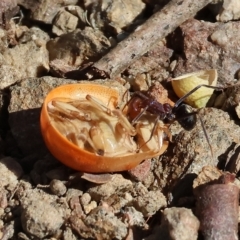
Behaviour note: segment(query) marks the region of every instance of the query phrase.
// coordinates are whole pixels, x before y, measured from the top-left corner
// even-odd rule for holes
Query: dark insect
[[[192,107],[186,104],[182,103],[188,96],[192,94],[196,91],[201,87],[212,88],[218,90],[223,90],[223,88],[201,84],[192,89],[192,90],[178,100],[173,107],[167,103],[161,103],[149,95],[148,91],[141,91],[135,92],[129,102],[128,107],[128,115],[132,121],[132,125],[136,123],[146,111],[151,114],[156,115],[156,123],[159,119],[165,123],[171,123],[177,120],[182,127],[187,130],[192,130],[196,124],[197,116],[197,111],[193,111]],[[211,150],[211,146],[208,137],[201,118],[200,119],[201,123],[203,127],[203,130]],[[147,141],[149,141],[153,135],[155,128],[154,126],[150,139]]]

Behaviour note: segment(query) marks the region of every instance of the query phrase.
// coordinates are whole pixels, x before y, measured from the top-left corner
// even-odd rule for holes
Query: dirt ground
[[[0,9],[0,239],[35,239],[61,239],[65,240],[88,239],[163,240],[224,239],[238,239],[239,209],[239,186],[240,112],[239,108],[240,96],[240,5],[238,0],[204,1],[206,6],[194,6],[187,1],[121,0],[112,1],[108,0],[95,1],[61,0],[57,1],[43,0],[1,0]],[[127,103],[125,96],[131,96],[134,92],[147,91],[149,99],[173,105],[178,99],[171,86],[170,80],[183,74],[210,69],[216,69],[218,76],[217,86],[223,89],[214,92],[206,107],[195,109],[197,121],[193,129],[189,131],[184,129],[178,121],[165,125],[165,140],[168,146],[165,152],[151,159],[147,157],[138,165],[132,169],[126,166],[125,171],[111,171],[102,173],[78,171],[66,166],[52,155],[43,139],[47,132],[41,131],[40,116],[44,100],[51,90],[64,84],[93,83],[113,89],[119,93],[118,110],[122,110]],[[72,150],[65,146],[55,149],[60,155]],[[169,15],[173,20],[166,23],[163,14]],[[140,40],[149,41],[150,46],[144,47]],[[154,13],[157,21],[151,22]],[[156,117],[147,111],[146,116]],[[174,12],[179,7],[182,12]],[[184,4],[188,4],[190,11]]]

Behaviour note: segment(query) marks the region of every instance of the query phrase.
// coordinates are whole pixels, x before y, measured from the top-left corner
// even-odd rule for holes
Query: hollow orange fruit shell
[[[106,86],[94,84],[81,84],[63,85],[52,90],[47,96],[43,104],[40,120],[42,135],[47,146],[52,155],[69,167],[80,171],[97,173],[123,171],[131,169],[135,167],[145,159],[151,158],[162,154],[168,146],[168,142],[164,140],[162,146],[157,152],[151,150],[143,152],[133,152],[123,156],[109,156],[99,155],[81,148],[70,141],[57,130],[53,125],[48,110],[48,104],[54,99],[60,99],[65,102],[68,99],[79,100],[80,98],[84,98],[88,95],[90,95],[102,102],[110,109],[115,109],[119,99],[119,94],[117,90]]]

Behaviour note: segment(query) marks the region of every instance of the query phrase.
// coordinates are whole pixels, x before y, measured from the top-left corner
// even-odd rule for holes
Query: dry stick
[[[162,9],[151,16],[143,25],[138,28],[128,37],[122,41],[114,48],[97,62],[93,64],[92,68],[99,72],[103,72],[111,78],[116,76],[126,69],[130,65],[136,60],[149,50],[153,45],[165,37],[170,33],[175,30],[178,26],[188,19],[194,17],[196,13],[208,4],[212,2],[211,0],[203,0],[199,1],[187,0],[172,0]]]

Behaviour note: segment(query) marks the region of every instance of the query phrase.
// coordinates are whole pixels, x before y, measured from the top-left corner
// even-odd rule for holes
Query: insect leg
[[[174,108],[177,108],[188,96],[192,94],[199,89],[199,88],[204,87],[210,88],[218,90],[222,90],[225,88],[221,87],[212,86],[204,84],[201,84],[197,86],[190,91],[182,97],[175,103]]]
[[[159,115],[158,115],[155,120],[154,123],[153,130],[152,128],[151,134],[148,140],[143,144],[139,147],[139,150],[151,140],[156,129],[158,121],[159,121],[160,117]]]
[[[201,125],[203,129],[203,131],[205,136],[210,149],[212,158],[214,157],[214,155],[212,147],[210,143],[210,141],[206,130],[205,126],[201,117],[199,115],[200,123],[201,121]]]
[[[147,105],[137,116],[133,119],[131,123],[134,124],[140,119],[143,114],[147,111],[148,107]]]
[[[190,117],[195,115],[196,116],[198,116],[204,133],[206,139],[209,146],[211,153],[212,158],[214,156],[211,144],[210,143],[209,137],[206,130],[205,126],[202,119],[199,115],[197,115],[198,113],[198,111],[196,111],[194,112],[186,113],[185,116],[183,116],[176,118],[176,119],[182,127],[186,130],[191,130],[193,127],[193,125],[186,125],[185,121],[180,121]],[[195,122],[192,123],[195,125]]]

